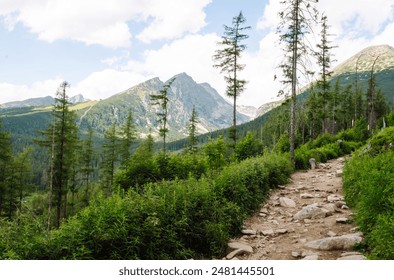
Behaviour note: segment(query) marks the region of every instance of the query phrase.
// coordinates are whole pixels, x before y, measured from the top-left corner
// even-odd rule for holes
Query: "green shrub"
[[[343,184],[345,193],[345,198],[350,207],[354,207],[356,214],[355,219],[360,229],[364,233],[367,246],[368,247],[372,258],[394,259],[394,245],[393,241],[394,225],[393,221],[394,205],[394,151],[388,151],[373,157],[360,151],[345,165],[344,172],[344,180]]]

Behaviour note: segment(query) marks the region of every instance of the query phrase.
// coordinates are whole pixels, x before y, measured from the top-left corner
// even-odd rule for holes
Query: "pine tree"
[[[189,142],[188,149],[190,153],[195,154],[197,150],[198,139],[196,134],[197,132],[198,116],[194,106],[193,104],[192,114],[189,121],[189,128],[188,126],[189,134],[188,138]]]
[[[113,122],[111,128],[106,132],[104,136],[103,151],[102,171],[103,175],[103,185],[106,195],[110,195],[112,186],[114,181],[114,176],[116,164],[118,160],[118,146],[119,140],[116,134],[116,122]]]
[[[93,144],[93,130],[89,129],[86,139],[82,142],[82,147],[80,155],[80,167],[81,165],[80,171],[82,175],[82,179],[84,182],[85,186],[85,190],[84,199],[87,204],[89,200],[90,186],[90,181],[93,171],[94,173],[94,168],[93,164],[95,159],[95,154]]]
[[[130,159],[131,155],[131,147],[134,142],[137,138],[137,131],[135,126],[133,122],[133,118],[132,113],[133,112],[129,111],[126,121],[126,122],[121,129],[121,165],[125,165],[128,159]]]
[[[328,132],[328,123],[329,115],[328,104],[331,98],[330,85],[330,80],[332,73],[330,69],[331,65],[331,55],[330,50],[335,47],[330,45],[329,36],[332,36],[328,32],[327,16],[323,15],[321,19],[321,25],[320,42],[321,43],[317,44],[318,51],[314,53],[317,58],[318,64],[320,68],[320,78],[317,83],[317,89],[318,87],[321,102],[320,106],[322,107],[322,132]]]
[[[307,67],[307,59],[310,53],[309,47],[305,40],[305,36],[312,31],[312,21],[317,21],[317,10],[310,4],[318,2],[315,0],[283,0],[281,2],[283,9],[279,14],[281,21],[278,27],[278,32],[280,36],[280,41],[284,46],[285,57],[283,62],[280,66],[283,72],[284,78],[282,82],[286,85],[290,84],[291,88],[291,101],[290,124],[290,131],[289,135],[290,141],[290,158],[293,163],[295,162],[294,153],[295,148],[296,124],[296,97],[299,86],[298,76],[301,71],[305,75],[311,74]]]
[[[70,104],[65,90],[70,86],[65,80],[61,84],[56,94],[54,108],[52,112],[53,118],[53,122],[47,130],[40,133],[46,138],[37,140],[38,143],[48,149],[51,155],[50,165],[51,163],[51,174],[52,190],[50,190],[49,199],[51,205],[52,203],[52,195],[56,208],[56,228],[59,228],[62,218],[67,218],[67,201],[68,185],[73,166],[76,164],[76,159],[75,155],[78,139],[78,133],[76,123],[76,117],[74,112],[69,109]],[[49,217],[51,211],[49,211]]]
[[[154,94],[150,95],[150,97],[152,101],[152,105],[159,105],[162,109],[162,111],[157,113],[159,120],[158,120],[161,125],[159,129],[159,133],[162,138],[163,136],[163,153],[166,154],[166,138],[168,131],[169,131],[167,126],[168,118],[168,104],[169,100],[168,95],[168,91],[171,87],[172,83],[174,82],[175,78],[173,78],[164,85],[162,90],[160,90],[159,94]]]
[[[246,45],[241,42],[249,37],[249,35],[242,33],[251,28],[250,26],[242,26],[245,24],[246,20],[241,11],[238,16],[233,17],[232,26],[228,26],[224,25],[224,34],[222,37],[222,41],[218,43],[223,47],[217,50],[213,58],[217,64],[213,64],[215,68],[221,68],[221,73],[225,73],[225,80],[227,84],[226,95],[233,98],[233,125],[230,131],[230,139],[232,139],[235,148],[237,136],[236,105],[237,98],[244,90],[246,82],[245,80],[239,78],[239,73],[246,66],[240,63],[241,54],[246,49]]]

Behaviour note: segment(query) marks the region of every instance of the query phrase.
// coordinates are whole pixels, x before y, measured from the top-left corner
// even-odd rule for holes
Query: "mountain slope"
[[[71,106],[71,110],[75,111],[78,118],[77,122],[80,127],[82,134],[92,127],[97,137],[102,137],[106,130],[115,122],[120,126],[125,122],[128,112],[132,112],[136,128],[142,137],[151,132],[159,141],[158,132],[160,125],[156,113],[161,109],[157,106],[151,106],[150,94],[157,94],[163,87],[164,83],[157,78],[154,78],[103,100],[79,103]],[[168,93],[169,105],[168,128],[169,128],[168,139],[175,140],[187,136],[187,129],[193,106],[195,106],[199,119],[198,132],[203,133],[231,126],[232,120],[232,106],[207,83],[199,84],[186,74],[182,73],[176,76],[171,88]],[[30,138],[37,137],[37,131],[46,129],[51,121],[50,112],[52,108],[47,103],[53,104],[53,97],[48,97],[46,102],[38,103],[43,107],[31,107],[21,106],[32,103],[26,102],[20,102],[16,106],[0,109],[0,113],[3,117],[4,129],[10,131],[20,142],[27,143]],[[247,122],[250,118],[242,114],[238,114],[238,123]],[[86,100],[81,96],[77,96],[75,101]]]

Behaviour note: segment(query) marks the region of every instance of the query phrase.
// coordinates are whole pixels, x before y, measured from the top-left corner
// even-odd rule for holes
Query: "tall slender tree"
[[[125,124],[122,126],[121,131],[121,164],[124,165],[131,156],[131,147],[134,142],[137,138],[137,131],[133,122],[133,118],[132,113],[133,112],[129,111]]]
[[[80,171],[82,175],[82,179],[84,182],[85,186],[85,190],[84,199],[87,204],[89,200],[90,187],[90,183],[92,174],[94,172],[94,168],[93,164],[95,159],[95,154],[93,144],[93,130],[89,129],[86,139],[84,139],[82,143],[82,147],[80,155],[80,167],[81,165]]]
[[[116,122],[114,121],[110,129],[106,132],[104,136],[103,151],[103,159],[102,163],[103,167],[102,171],[103,175],[103,185],[106,195],[110,195],[112,186],[114,181],[114,176],[116,164],[118,160],[118,148],[119,140],[116,134]]]
[[[307,64],[308,56],[311,56],[311,49],[306,39],[306,35],[312,31],[312,23],[317,21],[318,14],[317,10],[312,4],[317,2],[317,0],[282,0],[280,4],[284,7],[279,14],[281,21],[278,27],[277,31],[280,36],[280,42],[284,47],[284,60],[279,67],[282,68],[284,79],[282,84],[291,86],[291,101],[290,124],[290,131],[289,135],[290,141],[290,158],[293,163],[295,162],[294,153],[295,148],[296,110],[296,97],[300,82],[298,77],[302,72],[305,76],[310,74]]]
[[[52,195],[56,210],[56,228],[60,226],[62,218],[67,216],[67,212],[66,208],[67,202],[68,185],[72,169],[72,166],[76,164],[76,159],[75,155],[78,138],[75,113],[69,109],[70,103],[66,91],[69,86],[69,84],[65,81],[61,83],[56,94],[54,108],[52,112],[53,116],[53,122],[47,130],[42,132],[42,133],[45,138],[36,141],[41,145],[47,147],[50,152],[52,158],[50,162],[52,167],[51,178],[53,190],[50,199],[52,202]]]
[[[321,76],[317,82],[317,88],[319,92],[320,98],[320,104],[322,111],[322,128],[323,132],[328,132],[328,124],[329,114],[328,105],[331,98],[330,85],[330,79],[332,74],[331,67],[332,58],[331,50],[335,47],[330,45],[332,43],[329,39],[330,36],[332,36],[328,31],[329,28],[327,16],[323,14],[321,18],[321,24],[320,41],[317,45],[317,49],[319,49],[315,53],[320,70],[319,75]]]
[[[171,87],[172,83],[176,80],[173,78],[164,85],[162,90],[159,91],[159,94],[154,94],[150,95],[151,101],[152,101],[152,105],[158,105],[160,106],[162,110],[157,113],[161,127],[159,129],[159,133],[162,138],[163,136],[163,153],[166,154],[166,137],[169,130],[167,125],[168,121],[168,106],[169,100],[168,95],[168,91]]]
[[[196,134],[197,132],[198,117],[194,104],[193,106],[192,113],[190,118],[189,121],[189,127],[188,125],[189,134],[188,138],[189,142],[188,149],[190,153],[195,154],[197,150],[198,139]]]
[[[246,80],[239,78],[239,72],[244,69],[245,65],[240,62],[242,52],[247,48],[246,44],[241,43],[250,36],[244,33],[244,32],[251,28],[250,26],[244,26],[246,19],[243,15],[242,10],[237,16],[233,17],[232,26],[223,25],[225,30],[221,40],[218,44],[222,47],[216,51],[213,58],[216,63],[213,67],[221,69],[221,73],[225,73],[225,80],[227,84],[226,93],[230,98],[233,98],[233,125],[230,131],[230,137],[233,141],[235,146],[237,138],[237,127],[236,114],[237,98],[245,89]]]

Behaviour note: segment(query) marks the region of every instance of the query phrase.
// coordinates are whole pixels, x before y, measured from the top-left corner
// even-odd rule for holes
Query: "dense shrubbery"
[[[354,151],[362,145],[360,142],[344,141],[335,137],[329,136],[331,137],[324,137],[324,141],[322,141],[318,138],[317,144],[315,141],[304,145],[295,150],[295,167],[298,169],[306,169],[310,167],[309,159],[314,158],[318,162],[324,163],[328,160],[336,158],[344,155],[349,154]],[[328,138],[335,142],[332,143],[328,142]],[[319,146],[320,144],[324,144],[323,146]]]
[[[394,148],[389,148],[388,143],[392,143],[394,136],[394,128],[388,128],[383,131],[372,138],[370,144],[357,152],[353,157],[346,165],[344,171],[344,183],[345,197],[348,204],[356,209],[356,221],[360,228],[365,233],[365,241],[371,258],[384,259],[394,259],[394,157]]]
[[[27,225],[20,227],[16,224],[2,224],[0,248],[3,252],[0,258],[25,259],[181,259],[220,256],[225,252],[228,239],[240,232],[245,217],[258,207],[261,202],[268,193],[269,189],[286,182],[292,170],[287,156],[269,154],[262,157],[250,159],[229,165],[212,178],[203,177],[198,180],[191,177],[185,180],[174,180],[147,184],[137,192],[132,188],[125,193],[121,191],[108,198],[101,196],[96,197],[91,204],[61,226],[59,230],[52,230],[48,238],[43,228],[32,230],[33,224],[26,219],[22,222]],[[19,246],[15,246],[14,242],[9,242],[7,237],[14,236],[8,234],[6,228],[10,231],[23,231]]]

